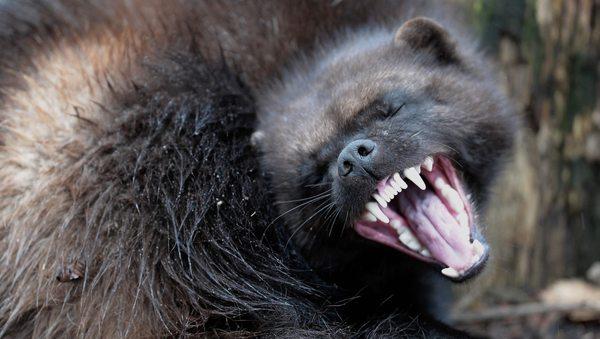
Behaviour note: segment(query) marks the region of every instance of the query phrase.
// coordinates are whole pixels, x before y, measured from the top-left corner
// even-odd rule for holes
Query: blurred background
[[[514,156],[507,170],[496,184],[486,217],[488,227],[486,234],[493,247],[492,262],[484,274],[474,282],[457,288],[459,296],[454,306],[454,319],[463,328],[500,338],[529,337],[600,338],[600,100],[600,61],[600,0],[485,0],[463,1],[458,2],[483,43],[482,48],[494,58],[503,75],[503,84],[523,120],[524,128],[519,134]]]

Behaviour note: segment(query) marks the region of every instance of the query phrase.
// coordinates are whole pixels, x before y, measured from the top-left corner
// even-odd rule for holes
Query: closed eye
[[[402,104],[395,108],[388,116],[388,117],[392,117],[398,113],[405,105],[407,103],[402,103]]]
[[[390,118],[394,116],[404,107],[406,103],[402,103],[401,105],[394,107],[388,107],[376,106],[375,108],[378,113],[385,119]]]

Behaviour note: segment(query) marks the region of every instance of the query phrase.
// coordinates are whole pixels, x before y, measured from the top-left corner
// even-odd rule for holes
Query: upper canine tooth
[[[373,197],[383,208],[387,207],[387,203],[384,198],[379,195],[380,194],[375,193],[374,195],[373,193]]]
[[[406,182],[402,179],[399,173],[395,173],[393,177],[394,181],[399,184],[402,189],[406,189],[408,186]]]
[[[431,156],[427,156],[423,162],[422,165],[423,169],[424,167],[427,171],[431,172],[433,168],[434,161],[432,157]]]
[[[410,180],[418,186],[421,190],[425,190],[426,188],[425,182],[423,180],[418,172],[415,167],[411,167],[404,170],[404,174],[406,178]]]
[[[382,212],[377,203],[373,202],[370,202],[366,204],[366,206],[367,210],[373,214],[377,219],[385,223],[389,223],[389,218]]]
[[[458,271],[455,269],[451,267],[448,267],[441,270],[441,273],[449,277],[453,278],[457,278],[459,275]]]

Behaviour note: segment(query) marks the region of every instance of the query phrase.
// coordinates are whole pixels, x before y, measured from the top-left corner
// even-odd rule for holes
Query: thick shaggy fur
[[[492,68],[473,47],[472,41],[463,41],[430,19],[416,18],[399,27],[378,27],[374,25],[342,35],[338,40],[305,60],[295,63],[292,69],[259,98],[259,133],[263,164],[278,185],[273,188],[295,243],[312,268],[320,272],[321,276],[342,286],[358,290],[375,304],[390,296],[392,305],[416,305],[424,311],[435,312],[437,307],[427,303],[424,296],[437,296],[427,277],[430,267],[393,251],[369,244],[352,229],[355,221],[364,213],[378,182],[394,173],[419,164],[427,155],[442,154],[452,160],[459,172],[474,210],[472,236],[485,243],[479,232],[483,227],[478,216],[488,194],[487,190],[511,149],[517,122],[508,100],[499,88]],[[368,175],[356,175],[344,180],[338,173],[339,155],[350,142],[366,139],[376,144],[379,150],[369,164]],[[481,266],[471,272],[479,273]]]
[[[397,2],[349,3],[278,1],[266,2],[108,1],[88,2],[62,1],[0,3],[0,335],[41,337],[76,336],[84,337],[207,335],[266,335],[275,336],[426,335],[457,334],[416,314],[391,311],[356,312],[355,294],[320,280],[288,242],[250,143],[250,135],[255,125],[254,89],[280,68],[296,50],[306,50],[325,33],[402,11]]]

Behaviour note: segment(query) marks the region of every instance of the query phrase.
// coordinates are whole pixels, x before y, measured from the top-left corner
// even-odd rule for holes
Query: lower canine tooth
[[[444,275],[452,278],[456,278],[460,275],[459,274],[457,270],[451,267],[449,267],[442,269],[441,272]]]
[[[366,204],[366,206],[367,210],[373,214],[377,219],[385,223],[389,223],[389,218],[383,213],[379,207],[378,203],[372,202],[370,202]]]
[[[422,248],[420,252],[420,254],[426,257],[431,257],[431,254],[429,250],[425,248]]]

